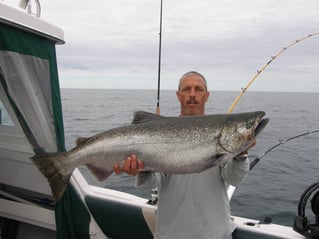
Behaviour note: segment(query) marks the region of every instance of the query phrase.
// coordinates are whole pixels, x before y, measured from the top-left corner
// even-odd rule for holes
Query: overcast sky
[[[210,90],[239,90],[247,84],[259,69],[281,50],[296,40],[319,31],[319,0],[170,0],[163,0],[163,17],[161,83],[162,89],[176,89],[177,81],[184,72],[191,70],[197,70],[206,76]],[[57,45],[59,72],[61,87],[76,88],[128,88],[157,89],[159,30],[160,0],[94,0],[88,1],[42,0],[42,18],[64,29],[66,45]],[[266,70],[258,77],[249,90],[274,91],[319,91],[319,36],[315,35],[293,46],[272,62]]]

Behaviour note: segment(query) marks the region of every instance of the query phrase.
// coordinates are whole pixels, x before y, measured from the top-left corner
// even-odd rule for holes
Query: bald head
[[[189,76],[194,75],[200,77],[203,81],[206,89],[207,91],[207,82],[204,76],[198,72],[196,71],[190,71],[186,73],[180,78],[179,83],[178,90],[180,90],[181,82],[182,84],[183,80]]]

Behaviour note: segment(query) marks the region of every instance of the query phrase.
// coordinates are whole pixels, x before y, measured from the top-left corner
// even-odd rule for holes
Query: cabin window
[[[14,124],[10,117],[1,100],[0,101],[0,125],[13,126],[14,126]]]

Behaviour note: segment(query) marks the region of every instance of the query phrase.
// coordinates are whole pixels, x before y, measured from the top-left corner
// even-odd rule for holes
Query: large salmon
[[[100,181],[105,180],[113,171],[113,164],[120,163],[134,153],[144,164],[144,171],[152,171],[168,173],[197,173],[214,166],[224,163],[245,150],[255,141],[255,137],[269,120],[263,118],[265,113],[261,111],[236,114],[225,114],[200,116],[166,117],[144,112],[136,112],[131,125],[115,128],[88,138],[74,148],[67,152],[36,155],[32,158],[34,162],[49,181],[55,200],[59,200],[62,195],[74,169],[81,165],[86,165]]]

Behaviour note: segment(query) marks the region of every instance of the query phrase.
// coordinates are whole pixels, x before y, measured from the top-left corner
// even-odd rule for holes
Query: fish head
[[[225,124],[221,132],[219,140],[219,146],[223,149],[226,154],[236,155],[248,149],[254,142],[256,137],[262,130],[270,120],[262,118],[265,116],[265,112],[261,111],[257,111],[253,112],[242,113],[230,115]]]

